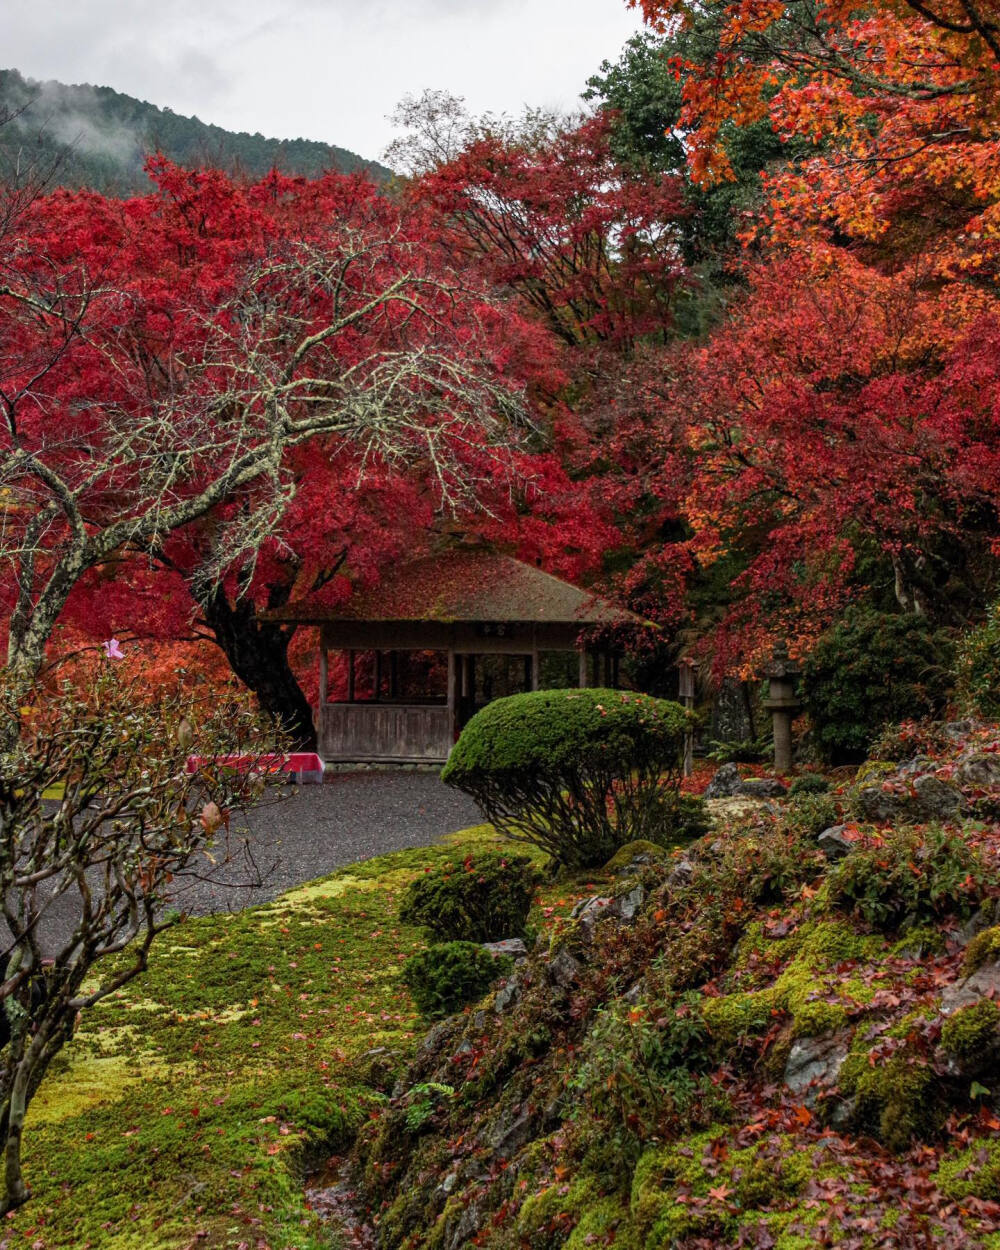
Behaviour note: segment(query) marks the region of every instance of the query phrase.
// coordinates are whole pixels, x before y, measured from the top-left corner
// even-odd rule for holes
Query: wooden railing
[[[354,762],[359,761],[429,763],[446,761],[453,741],[452,711],[444,704],[325,703],[322,712],[320,735],[320,753],[327,762]]]

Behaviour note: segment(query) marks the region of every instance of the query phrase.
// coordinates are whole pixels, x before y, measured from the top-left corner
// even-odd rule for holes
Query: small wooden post
[[[680,661],[678,666],[679,678],[679,697],[682,704],[689,712],[693,712],[696,692],[695,676],[693,663],[686,659]],[[685,732],[684,743],[683,770],[685,776],[690,776],[693,771],[693,730],[690,726]]]
[[[530,657],[531,673],[531,688],[534,692],[540,689],[540,671],[539,652],[537,646],[534,646]]]
[[[579,688],[586,688],[588,683],[587,680],[587,665],[588,657],[586,649],[582,649],[579,654],[578,683]]]

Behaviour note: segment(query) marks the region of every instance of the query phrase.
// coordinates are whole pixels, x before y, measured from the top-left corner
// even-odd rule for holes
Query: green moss
[[[874,1134],[891,1150],[901,1152],[909,1148],[914,1141],[932,1138],[939,1132],[946,1109],[933,1071],[925,1061],[905,1048],[894,1053],[884,1062],[871,1063],[868,1044],[853,1046],[841,1069],[839,1083],[842,1094],[855,1100],[852,1118],[854,1128]]]
[[[1000,1007],[992,1000],[984,998],[955,1012],[942,1026],[940,1044],[945,1053],[961,1066],[982,1061],[991,1051],[995,1051],[1000,1034]]]
[[[810,1182],[842,1173],[821,1146],[804,1146],[796,1139],[775,1135],[765,1136],[749,1147],[733,1150],[721,1125],[692,1136],[670,1146],[649,1150],[638,1160],[630,1195],[630,1231],[643,1250],[664,1250],[685,1237],[712,1237],[720,1244],[734,1244],[738,1231],[763,1222],[783,1250],[816,1244],[798,1233],[783,1234],[787,1226],[807,1227],[815,1221],[816,1212],[799,1202]],[[682,1198],[700,1199],[695,1208]]]
[[[859,767],[853,780],[853,785],[858,786],[865,782],[871,783],[872,781],[895,771],[897,766],[892,762],[877,760],[868,760]]]
[[[997,962],[1000,958],[1000,926],[994,926],[983,931],[972,938],[966,949],[963,962],[963,973],[968,976],[987,964]]]
[[[640,856],[645,856],[654,862],[666,859],[667,851],[663,847],[645,839],[637,839],[622,846],[605,865],[604,872],[615,873],[625,868]]]
[[[925,926],[908,930],[903,938],[894,944],[889,953],[892,958],[921,959],[927,955],[937,955],[944,952],[946,945],[944,935],[940,928],[932,926]]]
[[[767,1031],[775,1017],[790,1016],[792,1037],[815,1036],[844,1027],[851,1012],[872,998],[874,991],[861,980],[836,971],[843,964],[874,959],[885,949],[882,939],[860,934],[846,922],[825,920],[803,925],[798,935],[785,940],[785,948],[796,952],[774,983],[763,989],[704,999],[702,1005],[703,1018],[713,1037],[726,1046]],[[748,959],[748,952],[767,954],[766,940],[759,929],[749,930],[737,950],[737,959]]]
[[[1000,1140],[987,1139],[942,1158],[935,1176],[938,1185],[948,1198],[958,1201],[973,1197],[989,1201],[1000,1201]]]

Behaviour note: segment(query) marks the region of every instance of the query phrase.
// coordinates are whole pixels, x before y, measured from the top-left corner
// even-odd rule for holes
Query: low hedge
[[[400,919],[405,923],[424,926],[440,941],[456,940],[483,942],[525,937],[527,918],[541,874],[527,856],[482,851],[431,869],[407,886],[400,910]]]
[[[564,689],[532,692],[494,701],[468,722],[443,771],[442,780],[470,794],[496,828],[509,837],[533,842],[566,866],[583,868],[601,866],[626,842],[643,839],[663,845],[677,840],[680,808],[679,794],[684,738],[691,716],[678,704],[636,693],[604,689]]]

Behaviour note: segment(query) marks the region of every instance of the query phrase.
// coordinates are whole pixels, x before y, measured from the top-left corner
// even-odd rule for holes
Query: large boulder
[[[902,769],[867,779],[855,788],[852,794],[852,803],[855,813],[860,819],[873,823],[921,824],[930,822],[955,820],[960,814],[964,803],[960,787],[952,781],[940,778],[931,772],[917,773],[905,764]]]
[[[708,800],[733,797],[739,793],[742,780],[737,763],[728,763],[721,766],[714,774],[704,792],[703,797]]]

